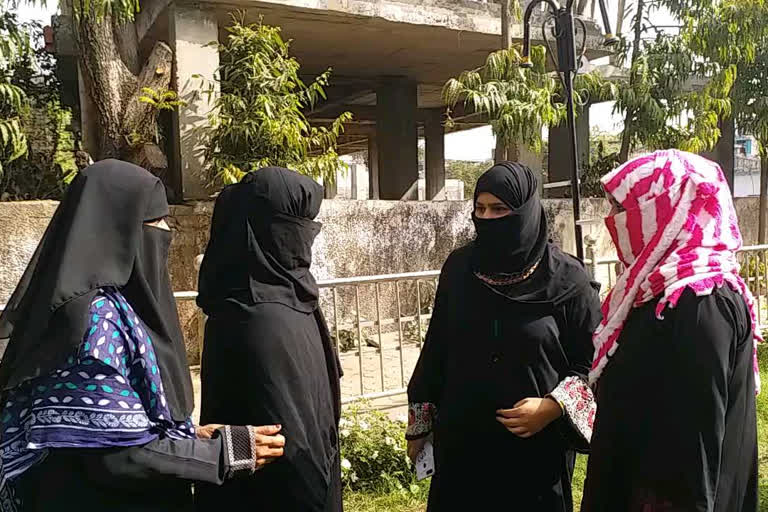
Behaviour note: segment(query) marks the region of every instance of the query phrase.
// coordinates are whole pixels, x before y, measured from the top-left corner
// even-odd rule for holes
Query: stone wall
[[[470,239],[473,233],[470,217],[470,203],[466,201],[417,202],[329,200],[323,203],[319,219],[323,228],[315,243],[313,271],[317,279],[324,279],[439,269],[450,252]],[[0,203],[0,303],[5,302],[13,290],[57,206],[51,201]],[[197,276],[194,258],[205,250],[213,202],[196,202],[189,206],[173,206],[171,224],[175,234],[171,250],[170,267],[174,289],[178,291],[196,290]],[[570,200],[543,200],[553,239],[568,251],[574,251],[571,205]],[[598,258],[610,258],[614,253],[608,235],[602,224],[602,219],[609,209],[603,200],[589,199],[582,202],[582,218],[596,221],[584,227],[584,233],[595,238]],[[746,244],[756,244],[757,198],[743,198],[735,201]],[[192,303],[188,301],[180,306],[181,318],[190,341],[196,337],[199,318]],[[361,304],[362,315],[368,318],[375,315],[372,295],[368,294]],[[347,319],[354,314],[354,305],[348,296],[340,306],[340,315]],[[382,287],[383,301],[393,304],[391,287]],[[190,358],[193,363],[197,360],[196,346],[190,346]],[[409,301],[414,290],[404,289]]]
[[[324,226],[315,243],[313,271],[318,279],[325,279],[439,269],[451,250],[470,239],[473,232],[470,217],[470,203],[465,201],[417,202],[326,200],[318,219]],[[0,304],[6,300],[15,286],[58,204],[52,201],[0,202]],[[186,206],[173,206],[171,224],[175,234],[169,263],[175,290],[194,290],[196,286],[195,256],[203,252],[208,236],[213,203],[202,201]],[[570,200],[543,200],[553,239],[567,250],[573,251],[572,210]],[[584,233],[597,238],[598,257],[608,257],[614,253],[601,220],[609,209],[603,200],[588,199],[582,201],[582,219],[595,219],[595,224],[584,227]],[[745,244],[756,244],[758,198],[738,198],[736,203]]]

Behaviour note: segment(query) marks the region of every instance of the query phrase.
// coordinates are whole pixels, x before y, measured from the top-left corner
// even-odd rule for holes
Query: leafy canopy
[[[259,22],[248,25],[236,20],[227,30],[226,42],[219,45],[220,64],[218,74],[221,89],[209,118],[205,156],[207,178],[214,184],[225,184],[237,182],[247,173],[268,166],[283,166],[312,177],[333,181],[337,171],[345,168],[336,151],[336,142],[352,114],[344,113],[326,126],[312,126],[304,113],[326,97],[324,90],[328,84],[330,69],[306,85],[299,77],[300,63],[290,55],[290,43],[283,40],[279,29]]]

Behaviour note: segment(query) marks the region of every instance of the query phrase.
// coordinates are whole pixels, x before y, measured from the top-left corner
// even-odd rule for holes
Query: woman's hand
[[[528,438],[536,434],[562,415],[562,410],[559,404],[550,398],[525,398],[514,405],[513,409],[501,409],[496,411],[498,421],[504,425],[509,431],[521,438]]]
[[[282,427],[279,425],[268,425],[266,426],[250,426],[252,442],[252,451],[256,464],[256,470],[284,455],[285,437],[279,434]],[[218,424],[210,424],[196,427],[196,433],[198,438],[203,439],[211,439],[216,430],[225,426]]]
[[[407,453],[412,462],[415,463],[417,457],[424,447],[429,437],[425,437],[417,439],[407,441]]]
[[[284,436],[279,434],[282,427],[279,425],[270,425],[266,426],[253,426],[249,427],[252,433],[252,449],[256,463],[256,469],[259,469],[268,464],[283,456],[284,452],[285,440]]]
[[[210,424],[202,426],[196,426],[196,434],[199,439],[211,439],[215,431],[220,428],[224,426],[220,424]]]

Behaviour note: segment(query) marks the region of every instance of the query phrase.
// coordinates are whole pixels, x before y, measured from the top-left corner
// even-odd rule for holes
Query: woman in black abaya
[[[599,298],[581,263],[549,243],[546,221],[537,193],[536,179],[530,169],[517,163],[496,164],[477,181],[473,218],[478,236],[472,243],[453,252],[443,267],[426,343],[409,385],[409,455],[414,458],[430,437],[434,443],[436,470],[431,482],[429,511],[470,510],[511,510],[545,512],[572,511],[571,482],[575,446],[585,447],[590,435],[594,404],[585,379],[592,360],[591,334],[600,319]]]
[[[196,431],[207,439],[199,439],[189,417],[193,407],[193,394],[184,345],[166,265],[171,235],[164,218],[170,213],[161,181],[142,168],[115,160],[104,160],[80,172],[70,186],[0,320],[0,343],[5,351],[0,366],[1,411],[0,434],[0,509],[4,512],[94,511],[161,512],[189,510],[192,505],[191,481],[205,481],[217,485],[239,474],[249,474],[283,452],[279,426],[203,428]]]
[[[276,511],[338,511],[342,509],[337,431],[340,412],[339,363],[318,304],[318,288],[310,271],[312,243],[321,226],[312,220],[318,215],[322,199],[322,187],[309,178],[283,168],[266,168],[247,175],[241,183],[224,188],[215,205],[210,239],[200,271],[198,303],[208,316],[202,365],[202,421],[209,423],[243,423],[266,421],[282,425],[287,442],[284,459],[251,478],[215,488],[201,485],[197,490],[201,510],[249,505],[255,510]]]

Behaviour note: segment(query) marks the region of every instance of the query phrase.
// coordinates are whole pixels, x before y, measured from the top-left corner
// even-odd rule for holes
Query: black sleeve
[[[565,318],[565,332],[561,331],[560,338],[562,346],[568,360],[568,369],[565,375],[561,375],[561,379],[571,376],[587,377],[592,365],[594,354],[594,346],[592,340],[593,334],[602,319],[601,306],[597,285],[587,285],[583,292],[569,301],[564,308]]]
[[[453,334],[453,323],[455,316],[452,305],[452,294],[457,293],[455,279],[452,275],[453,259],[453,254],[444,265],[436,292],[433,312],[422,349],[408,386],[408,395],[409,403],[430,403],[436,405],[440,396],[443,382],[443,361],[445,344]]]
[[[145,480],[185,480],[220,484],[228,479],[241,474],[252,474],[255,467],[255,461],[252,453],[250,432],[247,427],[226,427],[217,431],[214,439],[157,439],[145,445],[133,447],[111,449],[86,449],[66,450],[70,456],[81,458],[90,469],[89,474],[96,475],[100,474],[113,480],[118,480],[130,485],[130,481]]]
[[[592,335],[602,319],[597,285],[586,285],[582,293],[569,300],[561,310],[562,319],[559,323],[560,343],[568,363],[561,371],[558,384],[548,395],[560,404],[563,411],[563,417],[559,424],[568,445],[579,451],[586,452],[591,439],[596,407],[594,396],[587,379],[592,364],[594,351],[592,340]]]
[[[456,316],[453,297],[458,293],[458,280],[454,269],[461,266],[458,262],[462,249],[451,254],[443,267],[435,298],[435,304],[423,347],[408,386],[409,411],[406,438],[410,440],[426,437],[432,432],[432,424],[438,408],[444,380],[443,368],[446,349],[445,345],[453,335]]]

